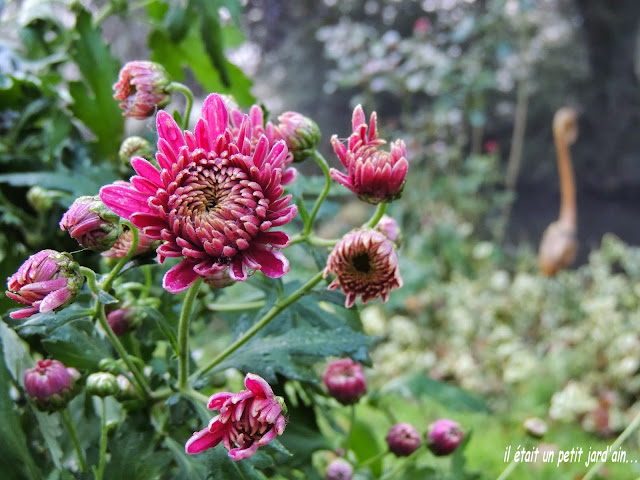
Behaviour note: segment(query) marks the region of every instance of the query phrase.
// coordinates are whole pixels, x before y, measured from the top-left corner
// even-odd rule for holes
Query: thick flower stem
[[[73,423],[69,409],[67,407],[60,412],[63,421],[71,439],[77,456],[78,464],[79,468],[81,472],[87,472],[87,465],[84,456],[84,454],[81,448],[75,427]]]
[[[104,291],[108,291],[110,289],[111,285],[127,262],[133,257],[137,249],[139,241],[139,233],[136,227],[126,220],[122,222],[128,226],[132,233],[131,245],[129,250],[125,256],[121,258],[106,278],[102,280],[100,286]]]
[[[497,479],[498,480],[506,480],[516,467],[517,467],[518,463],[514,461],[512,461],[505,469],[500,475]]]
[[[347,452],[350,448],[352,436],[356,421],[356,407],[353,403],[350,407],[350,417],[349,422],[350,420],[349,429],[345,441],[345,446],[344,448]]]
[[[331,179],[329,165],[322,155],[316,150],[314,150],[312,155],[322,170],[325,178],[325,185],[317,199],[306,223],[302,235],[307,236],[309,235],[318,212],[322,204],[328,195],[331,185]]]
[[[178,342],[179,350],[178,355],[179,369],[178,389],[185,390],[188,386],[188,368],[189,356],[188,341],[189,327],[193,304],[203,280],[201,276],[198,278],[189,289],[184,301],[179,321],[178,334]]]
[[[374,228],[378,223],[382,217],[385,213],[387,205],[387,202],[382,202],[380,203],[379,203],[375,212],[371,219],[365,224],[365,227],[372,228]]]
[[[268,324],[269,322],[290,305],[298,300],[323,279],[323,271],[320,271],[306,283],[286,298],[276,303],[263,317],[232,344],[206,365],[199,369],[191,375],[190,380],[194,381],[220,363]]]
[[[617,450],[624,442],[640,425],[640,413],[638,413],[632,421],[618,437],[611,446],[610,450],[613,452]],[[595,476],[602,466],[603,462],[600,461],[594,465],[587,473],[583,478],[583,480],[589,480],[595,477]]]
[[[144,397],[149,398],[150,396],[150,390],[145,378],[136,365],[131,360],[126,350],[111,328],[107,320],[103,304],[98,309],[98,320],[101,326],[109,338],[110,341],[116,350],[118,354],[122,359],[133,376],[134,382]]]
[[[101,432],[100,441],[99,460],[98,467],[93,469],[94,475],[95,480],[103,480],[103,475],[106,457],[107,443],[107,435],[108,431],[106,421],[106,403],[104,398],[101,398]]]
[[[181,83],[177,82],[171,82],[166,88],[167,91],[171,93],[174,92],[179,92],[183,94],[186,100],[186,102],[182,128],[185,130],[188,128],[189,120],[193,103],[193,94],[191,90],[185,85]]]
[[[262,308],[265,304],[265,300],[255,300],[257,301],[238,303],[224,303],[226,304],[211,303],[207,305],[207,309],[217,312],[222,312],[241,311],[251,309],[257,309]]]

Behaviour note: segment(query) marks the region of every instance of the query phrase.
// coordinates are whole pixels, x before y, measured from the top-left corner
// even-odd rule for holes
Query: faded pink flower
[[[321,136],[320,130],[316,123],[311,119],[297,112],[288,111],[278,117],[279,124],[273,127],[275,134],[286,142],[289,150],[293,155],[294,162],[300,162],[306,159],[312,152],[319,143]]]
[[[157,109],[169,104],[171,96],[166,89],[170,82],[168,74],[160,64],[148,61],[132,61],[125,64],[120,71],[118,82],[113,85],[115,99],[121,101],[120,106],[124,111],[122,115],[140,119],[144,119],[153,115]]]
[[[395,244],[398,245],[402,242],[402,234],[400,229],[396,221],[391,217],[385,214],[381,218],[378,223],[375,227],[375,230],[379,231]]]
[[[129,228],[125,225],[123,228],[123,233],[109,250],[101,253],[102,256],[109,258],[123,258],[128,253],[131,248],[133,239],[133,234]],[[141,232],[139,232],[138,239],[138,244],[133,256],[137,256],[142,255],[155,249],[160,243],[160,241]]]
[[[26,392],[36,403],[39,409],[46,411],[54,411],[63,408],[74,395],[74,383],[81,377],[77,369],[65,367],[60,361],[47,359],[37,361],[37,366],[26,370],[23,379]]]
[[[397,423],[391,427],[386,438],[389,450],[397,456],[408,456],[418,449],[421,443],[421,438],[419,433],[414,426],[409,423]]]
[[[83,196],[77,198],[61,219],[59,225],[62,230],[69,232],[70,236],[76,240],[81,247],[97,251],[102,251],[110,249],[122,233],[119,217],[109,210],[97,196]]]
[[[345,305],[348,309],[353,306],[357,297],[361,295],[363,304],[372,299],[380,297],[386,302],[392,289],[401,287],[403,283],[399,270],[397,255],[393,243],[382,233],[376,230],[356,230],[347,234],[338,242],[329,255],[324,273],[325,277],[332,273],[337,276],[328,287],[331,291],[340,287],[346,296]]]
[[[406,148],[403,140],[397,140],[391,144],[391,152],[386,152],[378,148],[387,142],[378,138],[376,112],[371,113],[369,126],[367,126],[363,108],[359,105],[353,110],[352,123],[353,132],[349,138],[347,147],[339,141],[337,135],[332,136],[331,141],[334,151],[347,171],[346,174],[332,168],[330,174],[333,179],[353,192],[362,200],[374,204],[392,201],[401,195],[408,169],[408,162],[406,158]]]
[[[329,394],[341,403],[347,405],[356,403],[367,391],[367,385],[363,370],[362,365],[349,358],[346,358],[329,363],[323,374],[323,381],[328,390]]]
[[[197,454],[215,446],[222,441],[229,454],[230,458],[236,461],[251,457],[259,447],[264,446],[283,433],[286,425],[286,419],[282,413],[284,407],[284,403],[281,397],[275,396],[269,384],[258,375],[248,373],[245,378],[245,385],[247,389],[237,393],[221,392],[211,395],[208,405],[209,410],[219,410],[219,414],[212,418],[207,428],[193,434],[184,447],[187,454]]]
[[[351,480],[354,472],[353,468],[350,463],[346,460],[342,458],[337,458],[328,465],[327,471],[326,480]]]
[[[288,151],[285,143],[281,141],[271,145],[266,135],[261,135],[252,148],[253,123],[250,116],[244,116],[237,134],[232,133],[227,109],[220,95],[212,94],[205,99],[201,117],[193,132],[185,131],[184,135],[168,112],[160,111],[157,117],[159,171],[149,162],[141,158],[133,159],[132,164],[138,175],[131,178],[131,184],[112,184],[101,189],[100,197],[115,213],[129,220],[150,238],[165,241],[157,250],[160,263],[168,257],[181,257],[182,261],[165,274],[163,285],[168,292],[177,293],[187,288],[200,276],[205,278],[228,269],[231,280],[244,281],[256,269],[276,279],[289,271],[289,262],[278,249],[288,246],[289,238],[284,232],[270,230],[290,222],[297,213],[296,205],[289,205],[292,195],[283,196],[282,171]]]
[[[80,272],[79,266],[69,254],[50,250],[42,250],[28,258],[14,275],[8,278],[6,295],[16,301],[28,307],[10,313],[11,318],[18,319],[26,318],[38,312],[45,313],[62,308],[72,301],[84,283],[84,277]]]
[[[456,450],[458,446],[464,438],[464,433],[458,422],[448,419],[440,419],[430,424],[427,435],[427,446],[435,456],[445,456]]]

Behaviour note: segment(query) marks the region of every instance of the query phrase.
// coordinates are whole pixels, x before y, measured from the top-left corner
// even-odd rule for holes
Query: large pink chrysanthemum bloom
[[[166,89],[170,82],[167,72],[160,64],[148,61],[130,61],[120,70],[118,82],[113,85],[114,92],[114,99],[121,101],[120,106],[123,110],[123,115],[139,119],[144,119],[153,115],[157,109],[167,105],[171,99],[171,95]]]
[[[324,273],[324,277],[332,273],[337,276],[328,287],[331,290],[341,288],[346,297],[345,304],[346,308],[353,306],[357,297],[361,296],[363,304],[372,299],[379,297],[386,302],[392,289],[401,287],[403,283],[399,270],[397,254],[393,242],[382,233],[376,230],[355,230],[347,234],[338,242],[329,255]]]
[[[334,151],[347,171],[346,174],[332,168],[330,174],[333,179],[353,192],[362,200],[374,204],[384,201],[388,202],[397,199],[401,194],[408,169],[408,162],[406,158],[406,148],[403,140],[397,140],[391,144],[390,153],[379,149],[386,141],[378,138],[376,112],[371,113],[369,126],[367,126],[363,108],[359,105],[353,110],[352,121],[353,134],[349,137],[347,147],[339,141],[337,135],[332,136],[331,141]]]
[[[256,452],[259,447],[264,446],[283,433],[286,423],[286,418],[282,415],[283,405],[283,398],[275,396],[270,386],[264,379],[257,375],[248,373],[245,379],[245,385],[247,389],[237,393],[221,392],[212,395],[209,400],[208,408],[212,410],[219,410],[219,414],[212,418],[207,428],[195,433],[186,443],[185,450],[187,454],[196,454],[213,447],[222,441],[231,458],[236,461],[250,457]]]
[[[251,116],[244,115],[236,133],[230,124],[227,108],[219,95],[211,94],[205,100],[201,116],[193,132],[182,132],[169,114],[161,110],[157,115],[158,149],[156,156],[161,171],[142,158],[134,158],[131,163],[138,175],[131,177],[131,183],[115,183],[101,189],[100,196],[106,205],[119,215],[131,221],[145,236],[164,241],[157,251],[161,263],[168,257],[183,257],[182,261],[167,272],[163,280],[163,287],[173,294],[188,288],[199,276],[206,278],[228,269],[231,280],[245,281],[253,270],[259,270],[273,279],[282,276],[289,270],[289,262],[283,254],[276,250],[287,246],[290,238],[283,232],[270,230],[290,222],[297,213],[296,205],[289,205],[292,195],[283,196],[282,175],[287,153],[286,143],[279,141],[272,145],[266,135],[260,135],[252,148],[253,122]]]
[[[69,254],[50,250],[43,250],[31,256],[23,263],[15,274],[8,278],[6,295],[16,301],[29,307],[9,313],[12,319],[23,319],[37,313],[46,313],[62,308],[72,301],[84,283],[84,277],[80,272],[79,266]]]

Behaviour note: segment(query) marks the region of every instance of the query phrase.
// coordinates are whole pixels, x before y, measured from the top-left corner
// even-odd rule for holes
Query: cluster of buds
[[[64,408],[77,392],[76,383],[80,377],[80,373],[74,368],[68,368],[58,360],[53,360],[47,359],[38,361],[36,366],[26,370],[23,379],[25,389],[28,395],[35,403],[40,410],[51,412]]]
[[[11,318],[18,319],[26,318],[36,313],[44,313],[61,309],[73,300],[84,283],[84,277],[80,272],[80,266],[66,253],[62,253],[52,250],[43,250],[28,258],[14,275],[8,278],[6,295],[27,307],[10,313]]]
[[[120,224],[120,218],[107,208],[98,196],[82,196],[77,198],[61,219],[59,225],[62,230],[69,232],[70,236],[76,240],[81,247],[96,251],[105,251],[112,247],[122,232]]]
[[[367,391],[367,385],[363,370],[362,365],[349,358],[346,358],[329,363],[323,374],[323,381],[330,395],[344,405],[348,405],[356,403]]]

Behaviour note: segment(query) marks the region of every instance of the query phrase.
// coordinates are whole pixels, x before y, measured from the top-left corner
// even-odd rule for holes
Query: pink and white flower
[[[117,183],[101,188],[100,197],[115,213],[129,220],[150,238],[164,241],[157,251],[160,263],[170,257],[182,258],[181,262],[169,270],[163,280],[164,288],[174,294],[187,288],[199,277],[210,277],[228,268],[231,280],[244,281],[254,271],[259,270],[269,277],[278,278],[289,271],[289,261],[278,249],[288,246],[289,238],[284,232],[271,230],[291,222],[297,212],[297,206],[289,205],[292,195],[283,196],[283,171],[288,153],[286,145],[282,140],[272,144],[265,134],[256,134],[257,111],[250,115],[234,114],[234,124],[230,124],[227,109],[220,95],[212,94],[205,99],[202,114],[193,131],[182,132],[168,112],[160,111],[157,116],[159,170],[145,159],[135,158],[131,162],[138,175],[132,177],[130,183]]]
[[[63,408],[74,395],[74,384],[80,377],[80,373],[74,368],[68,368],[58,360],[45,359],[37,361],[37,366],[27,369],[24,374],[23,380],[25,389],[30,398],[35,401],[39,409],[46,411],[54,411]]]
[[[262,377],[248,372],[245,378],[245,385],[247,389],[237,393],[221,392],[211,395],[208,405],[209,410],[219,410],[219,414],[212,418],[207,428],[193,434],[184,447],[187,454],[197,454],[215,446],[221,442],[229,452],[229,457],[236,461],[251,457],[256,452],[258,448],[264,446],[283,433],[286,425],[286,419],[282,413],[284,403],[281,397],[275,396],[269,384]]]
[[[387,142],[378,138],[376,112],[371,113],[369,125],[367,126],[363,108],[359,105],[353,110],[352,123],[353,132],[349,138],[347,147],[339,141],[337,135],[332,136],[331,141],[334,151],[347,171],[346,174],[332,168],[329,173],[333,179],[353,192],[362,200],[373,204],[392,201],[401,195],[408,169],[408,162],[406,158],[406,148],[403,140],[397,140],[391,144],[391,149],[389,153],[378,148]]]

